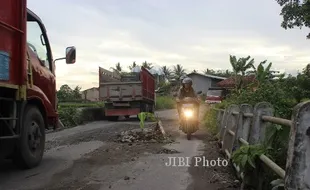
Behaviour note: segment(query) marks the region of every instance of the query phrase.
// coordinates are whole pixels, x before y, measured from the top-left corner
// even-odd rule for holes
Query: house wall
[[[193,80],[193,87],[195,91],[195,92],[202,91],[203,94],[207,94],[208,89],[211,87],[217,87],[216,84],[217,83],[221,81],[220,79],[216,79],[203,76],[194,74],[188,76]]]
[[[83,99],[85,99],[91,101],[99,101],[99,92],[98,88],[90,88],[92,89],[88,89],[84,91],[83,92]]]

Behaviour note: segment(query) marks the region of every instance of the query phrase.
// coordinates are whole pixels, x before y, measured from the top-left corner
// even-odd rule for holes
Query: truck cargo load
[[[105,102],[105,115],[112,119],[116,119],[120,116],[128,117],[132,115],[137,115],[141,112],[147,112],[154,113],[155,107],[155,79],[153,75],[146,69],[142,67],[140,72],[137,73],[133,72],[126,75],[122,75],[119,79],[113,78],[119,81],[106,82],[106,75],[102,74],[103,69],[99,67],[99,99]]]

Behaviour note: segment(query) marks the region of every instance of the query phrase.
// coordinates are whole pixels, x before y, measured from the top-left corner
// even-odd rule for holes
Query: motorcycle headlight
[[[184,113],[185,117],[192,117],[193,116],[193,112],[190,110],[185,110]]]

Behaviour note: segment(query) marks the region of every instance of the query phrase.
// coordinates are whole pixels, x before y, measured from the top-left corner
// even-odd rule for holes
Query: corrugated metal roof
[[[221,77],[213,75],[204,74],[198,73],[193,73],[195,72],[189,74],[186,76],[193,75],[199,75],[204,77],[217,79],[222,80],[228,79],[225,77]]]
[[[235,78],[233,77],[231,77],[229,78],[217,83],[218,86],[223,87],[231,87],[235,86]],[[249,76],[244,76],[243,79],[243,81],[247,83],[254,82],[256,79],[255,75],[247,75]]]

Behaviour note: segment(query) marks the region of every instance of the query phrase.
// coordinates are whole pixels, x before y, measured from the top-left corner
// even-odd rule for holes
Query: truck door
[[[34,84],[41,89],[48,98],[51,103],[53,107],[55,107],[56,101],[55,97],[56,91],[56,84],[54,72],[50,50],[49,44],[45,42],[49,42],[46,39],[46,34],[39,23],[38,21],[32,20],[27,22],[27,43],[30,56],[30,60],[32,64],[33,70],[33,80]]]

